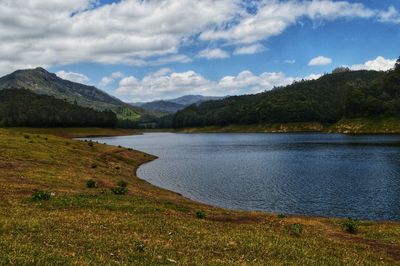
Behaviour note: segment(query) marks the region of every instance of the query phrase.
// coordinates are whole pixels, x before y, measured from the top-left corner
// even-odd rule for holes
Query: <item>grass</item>
[[[156,157],[139,152],[95,143],[92,148],[86,142],[75,141],[50,135],[43,135],[43,131],[37,130],[35,134],[21,133],[14,129],[0,130],[0,264],[33,265],[174,265],[279,265],[286,264],[309,265],[387,265],[400,264],[400,223],[359,221],[357,235],[346,233],[343,229],[344,219],[334,219],[309,217],[279,216],[265,213],[232,211],[212,207],[187,200],[175,193],[154,187],[134,175],[136,167]],[[115,195],[110,191],[121,180],[125,180],[129,189],[127,195]],[[53,193],[48,201],[34,201],[31,197],[35,189]],[[86,188],[86,182],[91,179],[95,180],[97,188]],[[198,212],[206,214],[199,219]]]

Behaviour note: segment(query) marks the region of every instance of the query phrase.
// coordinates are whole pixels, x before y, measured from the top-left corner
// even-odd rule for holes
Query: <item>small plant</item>
[[[119,186],[117,187],[121,187],[126,188],[127,186],[127,185],[126,181],[125,181],[121,179],[122,180],[118,181],[117,185]]]
[[[288,224],[287,229],[291,235],[293,235],[297,237],[300,237],[302,235],[303,229],[302,225],[298,223],[294,223],[296,224],[289,225]]]
[[[118,145],[118,148],[122,148],[122,146],[120,145]]]
[[[89,179],[86,184],[86,187],[89,188],[96,188],[97,186],[96,182],[92,179]]]
[[[345,231],[352,234],[357,234],[358,231],[359,221],[355,219],[349,218],[344,222],[343,221],[342,225]]]
[[[39,190],[35,190],[32,195],[32,200],[37,201],[46,201],[50,199],[51,195],[52,194],[46,191]]]
[[[88,145],[89,147],[93,147],[94,145],[93,141],[91,140],[89,140]]]
[[[48,138],[46,137],[43,139],[46,141],[48,141]]]
[[[279,214],[276,216],[280,219],[283,219],[288,217],[284,214]]]
[[[31,137],[28,135],[24,135],[25,140],[26,139],[29,139]]]
[[[118,166],[115,167],[116,170],[120,170],[120,167]]]
[[[97,169],[97,164],[93,163],[91,164],[91,168],[95,169],[96,167]]]
[[[140,252],[144,252],[145,248],[145,246],[144,242],[139,240],[135,240],[134,243],[135,249]]]
[[[199,219],[205,219],[206,217],[206,215],[204,211],[197,211],[196,213],[196,217]]]
[[[118,186],[119,187],[115,187],[110,190],[116,195],[125,195],[127,193],[128,189],[126,187],[122,187]]]

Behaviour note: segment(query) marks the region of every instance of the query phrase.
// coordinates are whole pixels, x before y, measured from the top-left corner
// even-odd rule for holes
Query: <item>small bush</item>
[[[91,139],[88,143],[88,146],[93,147],[94,145],[93,141]]]
[[[118,145],[118,148],[122,148],[122,146],[120,145]]]
[[[46,137],[43,139],[46,141],[48,141],[48,138]]]
[[[288,217],[284,214],[279,214],[276,216],[280,219],[283,219]]]
[[[118,181],[117,185],[120,187],[126,188],[127,186],[127,184],[124,180],[120,179],[122,180]]]
[[[116,195],[125,195],[128,191],[129,190],[125,187],[123,187],[117,186],[119,187],[115,187],[110,190]]]
[[[31,137],[28,135],[24,135],[25,140],[26,139],[29,139]]]
[[[89,179],[86,184],[86,187],[89,188],[96,188],[97,186],[96,182],[92,179]]]
[[[37,201],[46,201],[50,199],[51,195],[49,192],[40,190],[35,190],[32,195],[32,200]]]
[[[302,225],[297,223],[287,226],[287,229],[291,235],[293,235],[297,237],[300,237],[302,235],[303,229]]]
[[[97,169],[97,164],[93,163],[91,164],[91,168],[95,169],[96,167]]]
[[[358,231],[359,221],[355,219],[349,218],[344,222],[343,221],[342,225],[345,231],[352,234],[356,234]]]
[[[134,240],[134,245],[136,250],[140,252],[144,252],[145,248],[145,245],[143,241],[137,240],[135,242]]]
[[[118,166],[115,167],[116,170],[120,170],[120,167]]]
[[[206,216],[205,212],[201,211],[197,211],[196,213],[196,217],[199,219],[205,219],[206,217]]]

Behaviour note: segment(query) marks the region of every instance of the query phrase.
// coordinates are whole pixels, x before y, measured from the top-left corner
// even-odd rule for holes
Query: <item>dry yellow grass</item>
[[[140,152],[94,143],[93,147],[87,143],[44,134],[42,130],[30,131],[36,134],[28,134],[13,130],[0,130],[0,264],[23,265],[157,265],[161,264],[196,265],[282,265],[286,264],[311,265],[387,265],[400,264],[400,224],[383,222],[361,222],[359,235],[351,235],[343,231],[341,219],[298,217],[279,218],[275,215],[253,212],[230,211],[211,207],[187,200],[176,194],[153,186],[135,176],[135,170],[140,164],[153,160],[153,156]],[[30,195],[36,188],[56,193],[49,201],[33,202]],[[113,195],[110,190],[121,178],[128,182],[129,194],[122,196]],[[288,228],[295,223],[301,224],[304,232],[296,237]],[[89,179],[97,180],[98,188],[88,189],[85,182]],[[206,219],[197,219],[196,211],[203,211],[206,215]]]

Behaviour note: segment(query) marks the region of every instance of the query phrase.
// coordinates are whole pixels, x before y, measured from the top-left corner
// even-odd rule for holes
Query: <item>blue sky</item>
[[[187,94],[228,95],[254,93],[290,83],[297,79],[314,78],[339,66],[345,65],[355,70],[362,69],[388,70],[400,54],[400,0],[361,1],[297,0],[263,0],[257,1],[245,0],[135,0],[113,1],[71,0],[61,4],[43,0],[33,0],[28,4],[21,0],[8,2],[2,9],[0,2],[0,38],[0,48],[6,47],[0,55],[0,73],[5,74],[19,68],[42,66],[64,78],[96,86],[126,101],[147,101],[156,99],[171,98]],[[23,8],[27,12],[18,12]],[[31,24],[36,26],[29,30]],[[8,14],[1,14],[2,10]]]

